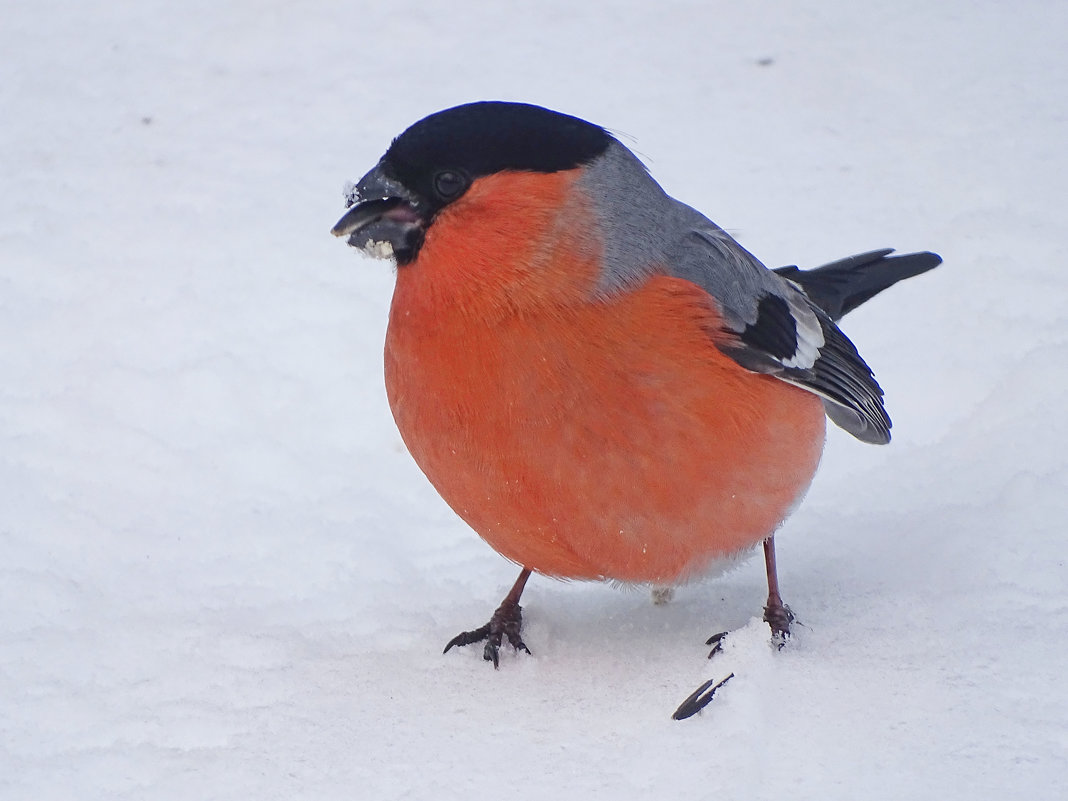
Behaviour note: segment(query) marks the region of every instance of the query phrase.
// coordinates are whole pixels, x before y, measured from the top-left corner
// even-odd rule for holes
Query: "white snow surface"
[[[1068,4],[1061,2],[641,2],[439,3],[37,0],[5,7],[0,48],[0,799],[686,798],[691,799],[1063,799],[1068,797],[1068,615],[1064,542],[1068,515],[1068,254],[1063,223],[1068,204]],[[365,258],[328,234],[344,210],[342,187],[372,166],[395,134],[427,112],[483,98],[535,101],[617,130],[670,193],[706,212],[769,265],[812,265],[879,246],[940,251],[946,264],[879,297],[843,324],[885,387],[896,439],[879,449],[832,430],[819,478],[777,539],[783,592],[805,626],[777,653],[759,616],[766,590],[759,558],[654,607],[647,592],[534,578],[523,597],[530,657],[506,651],[496,672],[474,647],[440,654],[450,636],[484,622],[517,574],[445,507],[401,445],[383,395],[381,349],[393,279],[388,265]],[[675,723],[669,713],[699,682],[736,673],[701,716]],[[723,629],[737,630],[712,662],[702,640]]]

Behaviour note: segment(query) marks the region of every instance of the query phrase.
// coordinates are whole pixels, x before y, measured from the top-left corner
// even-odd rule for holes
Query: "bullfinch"
[[[942,262],[933,252],[894,256],[885,248],[809,270],[770,270],[707,217],[666,194],[631,151],[599,125],[533,105],[481,101],[434,113],[406,129],[348,195],[348,209],[332,231],[366,254],[395,260],[397,268],[384,351],[386,394],[400,434],[418,465],[449,506],[498,552],[523,568],[516,583],[486,625],[456,636],[446,648],[484,641],[484,657],[496,666],[502,641],[530,653],[522,639],[520,596],[532,571],[548,576],[669,587],[700,577],[722,561],[763,543],[769,589],[763,617],[780,640],[789,634],[792,615],[781,599],[776,573],[773,534],[807,491],[822,455],[826,417],[864,443],[887,444],[892,427],[873,373],[836,323],[844,314],[900,280],[927,271]]]

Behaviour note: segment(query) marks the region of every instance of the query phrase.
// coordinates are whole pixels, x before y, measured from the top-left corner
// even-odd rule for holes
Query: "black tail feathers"
[[[943,262],[939,255],[929,252],[890,256],[894,249],[881,249],[839,260],[811,270],[802,270],[795,266],[777,268],[775,272],[801,286],[810,299],[836,321],[863,303],[901,280],[927,272]]]

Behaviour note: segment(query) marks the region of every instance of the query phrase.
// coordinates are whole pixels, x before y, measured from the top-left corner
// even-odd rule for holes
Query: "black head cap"
[[[394,140],[380,163],[386,171],[430,205],[439,208],[458,198],[476,178],[507,170],[545,172],[567,170],[586,164],[604,152],[613,139],[604,129],[578,118],[528,104],[494,101],[486,101],[459,106],[435,113],[414,124]]]

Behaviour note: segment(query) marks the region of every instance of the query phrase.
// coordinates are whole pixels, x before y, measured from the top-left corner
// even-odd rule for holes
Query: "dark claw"
[[[488,623],[477,629],[461,633],[448,642],[443,652],[446,653],[455,646],[465,646],[486,639],[489,634],[490,626]]]
[[[464,646],[485,640],[483,659],[493,663],[495,669],[499,668],[499,650],[504,639],[517,651],[531,652],[521,638],[522,617],[521,606],[517,603],[506,600],[495,612],[488,623],[474,630],[461,633],[449,641],[442,653],[447,653],[453,646]]]
[[[708,660],[722,651],[723,642],[729,632],[721,632],[713,635],[706,641],[705,645],[713,646],[708,656]]]
[[[521,650],[525,652],[529,655],[532,655],[529,649],[519,636],[519,632],[517,629],[514,633],[506,629],[505,634],[509,643],[517,652]]]
[[[488,638],[483,652],[483,657],[484,661],[492,661],[495,670],[499,668],[499,649],[500,645],[498,636],[498,642],[494,642],[493,637]]]
[[[694,715],[710,703],[716,691],[728,682],[735,675],[732,673],[718,682],[713,679],[708,680],[701,685],[689,696],[682,702],[672,716],[673,720],[684,720]]]

